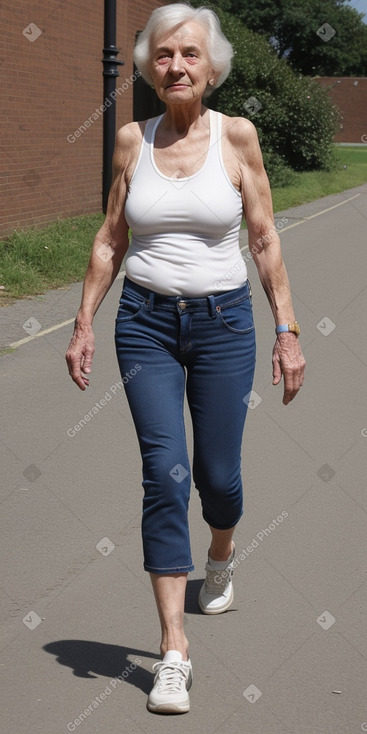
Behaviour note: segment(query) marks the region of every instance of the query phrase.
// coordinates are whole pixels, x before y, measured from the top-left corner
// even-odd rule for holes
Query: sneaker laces
[[[233,563],[231,561],[225,569],[221,570],[214,569],[208,562],[205,568],[206,572],[205,589],[206,593],[218,595],[225,591],[231,581],[233,574]]]
[[[162,688],[165,692],[177,692],[181,690],[182,684],[188,680],[190,669],[190,664],[183,662],[171,663],[160,661],[153,664],[153,671],[158,674],[156,683],[159,692]]]

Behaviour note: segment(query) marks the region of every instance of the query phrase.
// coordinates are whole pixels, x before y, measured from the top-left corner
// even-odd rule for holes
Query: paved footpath
[[[243,449],[245,512],[236,534],[235,602],[231,611],[213,618],[200,614],[196,599],[203,577],[209,536],[201,515],[195,488],[191,491],[190,520],[195,571],[190,575],[185,618],[194,673],[190,714],[174,717],[154,716],[144,708],[152,680],[151,667],[159,651],[159,631],[148,574],[143,571],[140,534],[141,470],[137,441],[118,372],[113,343],[114,320],[122,281],[117,279],[94,321],[97,347],[90,389],[82,394],[69,379],[64,358],[81,292],[80,284],[33,299],[21,301],[0,310],[1,345],[15,348],[0,359],[2,484],[0,492],[1,592],[0,686],[5,695],[1,709],[2,731],[6,734],[65,734],[71,730],[88,734],[197,734],[356,734],[367,729],[367,638],[366,634],[367,578],[366,532],[367,366],[366,313],[367,302],[366,185],[276,215],[283,226],[282,239],[307,366],[307,379],[297,399],[286,408],[281,402],[282,388],[271,385],[271,354],[274,338],[273,320],[252,261],[247,262],[254,296],[258,351],[253,400],[248,416]],[[191,428],[186,410],[188,441],[191,452]],[[243,232],[243,256],[249,260]]]

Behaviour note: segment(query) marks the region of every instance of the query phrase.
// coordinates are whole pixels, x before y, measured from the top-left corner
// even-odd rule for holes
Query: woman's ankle
[[[163,657],[170,650],[175,650],[181,653],[183,662],[189,660],[189,645],[188,641],[186,637],[184,637],[180,640],[176,638],[172,639],[169,637],[161,641],[160,650]]]
[[[223,549],[218,547],[218,544],[216,544],[212,541],[209,551],[209,557],[214,561],[222,562],[227,561],[230,557],[232,553],[235,546],[233,540]]]

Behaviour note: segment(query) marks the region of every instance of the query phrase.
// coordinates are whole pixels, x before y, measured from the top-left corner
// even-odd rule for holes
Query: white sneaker
[[[149,711],[159,713],[178,714],[188,712],[190,708],[190,704],[188,692],[192,683],[192,668],[190,660],[186,661],[182,661],[182,656],[180,652],[173,650],[169,650],[165,655],[162,662],[161,660],[153,665],[153,670],[156,674],[154,680],[153,688],[149,695],[147,703],[147,707]]]
[[[213,561],[208,554],[208,561],[205,568],[206,572],[206,578],[201,588],[198,601],[201,611],[205,614],[217,614],[225,612],[231,606],[234,597],[232,580],[233,572],[233,564],[235,552],[234,547],[232,553],[228,559],[223,570],[223,563]]]

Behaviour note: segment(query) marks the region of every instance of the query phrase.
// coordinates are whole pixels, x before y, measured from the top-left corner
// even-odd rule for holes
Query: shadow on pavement
[[[198,600],[199,592],[204,581],[204,577],[200,579],[189,580],[187,584],[186,592],[185,605],[185,613],[192,614],[196,614],[203,615],[198,604]]]
[[[73,639],[55,641],[47,644],[42,649],[56,657],[57,662],[72,669],[73,675],[83,678],[93,679],[102,676],[112,679],[119,676],[123,679],[139,688],[146,693],[150,691],[152,684],[152,673],[146,670],[137,662],[132,670],[131,666],[138,657],[151,658],[155,661],[159,660],[159,655],[145,650],[93,641]],[[202,614],[198,604],[198,595],[204,579],[188,580],[185,607],[185,614]]]
[[[187,584],[186,596],[185,603],[185,614],[196,615],[203,615],[203,614],[198,604],[198,600],[199,592],[203,583],[205,579],[201,578],[202,579],[197,579],[189,580]],[[237,611],[237,607],[232,607],[225,612],[226,615],[230,614]]]
[[[60,640],[46,644],[43,649],[47,652],[56,656],[57,663],[72,668],[74,676],[93,679],[99,676],[105,676],[112,679],[122,675],[122,680],[134,685],[146,693],[150,691],[152,684],[152,673],[147,671],[136,661],[135,668],[130,668],[138,657],[158,659],[156,654],[144,650],[92,641],[72,639],[70,640]]]

